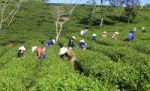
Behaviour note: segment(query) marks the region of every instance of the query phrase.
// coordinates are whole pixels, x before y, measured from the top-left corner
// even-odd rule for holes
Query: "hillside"
[[[36,2],[32,1],[33,0],[23,3],[13,22],[8,28],[6,23],[1,31],[0,29],[0,91],[149,91],[150,89],[150,36],[149,28],[150,18],[149,11],[139,11],[137,18],[133,23],[128,24],[125,22],[118,20],[117,17],[121,16],[123,11],[121,7],[111,9],[112,11],[110,15],[105,17],[105,19],[103,27],[96,26],[88,24],[84,24],[80,22],[87,16],[88,12],[89,13],[87,5],[81,5],[77,7],[71,18],[64,26],[62,35],[58,42],[54,46],[50,47],[46,50],[46,59],[42,61],[37,59],[35,56],[35,53],[31,52],[31,47],[36,45],[40,47],[44,46],[40,43],[43,41],[45,42],[55,37],[55,23],[54,23],[51,10],[52,10],[53,5],[46,5],[38,1]],[[59,48],[58,44],[61,42],[66,43],[68,42],[68,38],[72,36],[76,36],[75,48],[73,49],[77,56],[77,60],[81,63],[84,69],[85,73],[80,74],[80,73],[74,66],[71,62],[61,59],[58,55]],[[23,44],[27,49],[25,57],[21,58],[16,58],[16,54],[18,49]],[[135,27],[137,28],[135,35],[135,39],[131,42],[124,41],[128,34],[130,30]],[[88,46],[88,50],[83,50],[78,48],[78,44],[81,39],[83,39],[87,42]],[[111,38],[112,32],[119,31],[119,40],[112,40]],[[79,36],[80,30],[86,28],[90,31],[85,35],[83,37]],[[104,39],[100,36],[103,31],[108,32],[108,38]],[[97,33],[97,38],[96,42],[92,41],[91,37],[93,33]],[[144,26],[149,32],[142,33],[140,28]]]

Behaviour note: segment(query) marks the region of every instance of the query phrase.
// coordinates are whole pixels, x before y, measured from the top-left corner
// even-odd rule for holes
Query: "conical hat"
[[[32,48],[32,52],[34,52],[36,50],[37,46],[33,46]]]
[[[18,50],[22,50],[25,51],[27,49],[23,46],[22,46],[18,48],[20,49]]]

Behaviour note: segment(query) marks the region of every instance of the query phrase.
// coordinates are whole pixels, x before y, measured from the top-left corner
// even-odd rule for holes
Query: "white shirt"
[[[80,33],[81,36],[84,35],[85,31],[81,30]]]
[[[100,36],[104,37],[107,37],[107,34],[103,34]]]

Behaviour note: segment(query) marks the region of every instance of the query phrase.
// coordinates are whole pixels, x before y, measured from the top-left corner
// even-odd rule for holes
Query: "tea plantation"
[[[46,50],[46,59],[41,61],[35,57],[35,53],[31,52],[31,46],[37,46],[42,47],[41,41],[45,42],[55,37],[55,24],[53,20],[51,9],[54,5],[46,5],[41,2],[30,0],[32,1],[24,2],[16,15],[12,24],[8,27],[5,22],[3,28],[0,32],[0,91],[150,91],[150,27],[150,15],[149,11],[140,11],[136,21],[127,25],[125,22],[114,20],[116,24],[108,24],[104,22],[104,26],[103,27],[88,25],[81,24],[80,21],[86,15],[88,7],[85,5],[78,6],[73,14],[71,18],[64,26],[62,35],[59,40],[54,46],[50,47]],[[84,73],[80,73],[70,61],[61,59],[58,55],[59,48],[58,44],[61,42],[64,43],[68,43],[68,38],[72,36],[76,36],[75,44],[75,48],[73,49],[77,56],[77,61],[81,63],[84,69]],[[130,30],[135,27],[137,28],[135,35],[135,39],[131,42],[125,41],[125,37],[126,38]],[[16,58],[16,55],[18,48],[23,45],[27,48],[27,50],[24,57],[20,58]],[[88,46],[88,50],[83,50],[78,48],[78,44],[81,39],[83,39],[87,42]],[[111,38],[112,32],[119,31],[119,36],[118,40],[112,40]],[[89,32],[82,37],[79,35],[80,29],[88,28]],[[97,33],[97,38],[96,42],[92,41],[91,37],[93,33]],[[101,33],[105,30],[108,34],[108,38],[102,38]],[[147,30],[146,34],[141,32],[141,28],[144,26]],[[121,9],[115,9],[119,11],[118,15],[121,15]],[[106,17],[107,20],[111,18]]]

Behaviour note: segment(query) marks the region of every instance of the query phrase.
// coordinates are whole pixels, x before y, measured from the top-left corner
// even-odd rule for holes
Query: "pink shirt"
[[[117,40],[117,35],[114,33],[113,32],[112,39]]]

